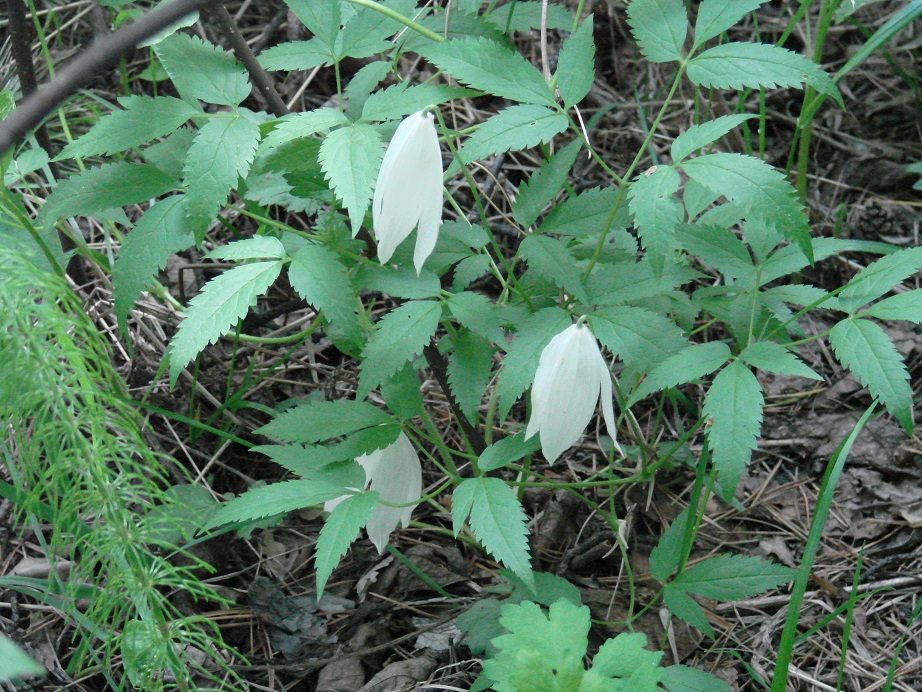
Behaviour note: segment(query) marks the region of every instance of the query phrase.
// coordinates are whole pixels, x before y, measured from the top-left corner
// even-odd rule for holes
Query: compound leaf
[[[688,508],[685,508],[676,518],[661,536],[656,546],[650,554],[650,575],[661,583],[665,583],[668,578],[678,566],[681,560],[684,535],[688,526]]]
[[[722,554],[704,560],[686,569],[671,583],[675,586],[710,599],[721,601],[739,600],[757,595],[789,581],[794,577],[795,571],[785,566],[770,562],[755,556]]]
[[[256,430],[256,432],[282,442],[308,444],[345,435],[360,430],[391,423],[392,419],[382,410],[364,401],[346,400],[310,401],[282,413],[276,419]]]
[[[850,312],[884,294],[897,284],[916,273],[922,265],[922,246],[898,250],[877,260],[859,272],[838,296],[839,304],[842,309]]]
[[[356,314],[357,300],[345,267],[339,260],[335,252],[321,245],[309,244],[299,249],[294,255],[288,270],[289,281],[297,293],[316,309],[323,312],[329,321],[341,325],[347,330],[358,325]]]
[[[666,166],[654,166],[636,179],[631,186],[628,193],[630,198],[629,208],[634,217],[635,225],[656,275],[660,275],[671,250],[675,247],[675,228],[683,219],[683,211],[680,202],[673,196],[680,186],[681,179],[676,169]]]
[[[703,0],[699,6],[694,31],[694,48],[698,47],[708,40],[719,35],[735,25],[749,13],[755,10],[765,2],[765,0]]]
[[[687,33],[688,19],[683,0],[632,0],[627,8],[628,22],[643,54],[650,62],[663,62],[682,60],[682,49]]]
[[[250,95],[251,88],[246,71],[230,56],[225,54],[219,47],[206,43],[199,38],[188,34],[176,33],[156,45],[154,50],[180,94],[211,103],[235,107]]]
[[[865,314],[879,319],[890,320],[901,320],[910,321],[918,324],[922,323],[922,290],[918,289],[886,298],[876,303],[867,310]]]
[[[756,114],[733,114],[719,117],[701,124],[692,126],[680,134],[673,142],[670,151],[673,160],[676,164],[696,151],[720,138],[745,121],[756,116]],[[761,2],[765,0],[757,0]]]
[[[506,108],[482,124],[465,142],[459,152],[461,159],[466,163],[511,150],[521,150],[549,141],[557,134],[567,129],[568,121],[564,114],[543,106],[530,104],[520,104]]]
[[[451,389],[463,413],[471,423],[476,423],[480,404],[492,375],[492,359],[493,349],[485,338],[471,331],[465,331],[452,339],[454,348],[450,355],[447,372]]]
[[[528,180],[519,187],[512,208],[513,218],[524,227],[532,226],[545,206],[554,199],[564,186],[568,175],[583,145],[583,139],[575,139],[563,148],[555,152],[548,160],[544,161],[538,171],[532,174]]]
[[[747,363],[752,366],[768,372],[798,376],[816,380],[822,380],[822,378],[786,348],[778,343],[769,341],[751,343],[741,352],[740,357]]]
[[[590,301],[586,292],[581,274],[575,265],[575,261],[563,242],[543,235],[533,234],[526,237],[519,246],[519,255],[527,262],[530,269],[547,280],[562,288],[582,303],[588,305]]]
[[[667,358],[654,368],[629,399],[629,406],[657,391],[693,381],[713,372],[725,364],[731,355],[729,347],[724,342],[714,341],[703,344],[695,344]]]
[[[359,124],[340,128],[328,134],[321,145],[319,157],[322,169],[326,177],[337,196],[347,209],[354,234],[360,228],[369,204],[373,188],[384,154],[383,142],[376,128],[366,124]]]
[[[595,48],[593,37],[593,15],[588,15],[577,30],[564,41],[558,57],[558,67],[556,73],[558,89],[563,100],[564,108],[568,109],[580,102],[588,93],[592,86],[595,76],[594,62]]]
[[[206,531],[227,524],[249,522],[302,508],[314,506],[341,496],[347,492],[341,485],[317,480],[298,479],[251,489],[221,507],[201,530]]]
[[[367,522],[379,499],[378,493],[371,491],[350,495],[336,505],[326,519],[318,537],[315,555],[316,584],[317,598],[321,596],[328,579],[351,544],[357,537],[360,530]]]

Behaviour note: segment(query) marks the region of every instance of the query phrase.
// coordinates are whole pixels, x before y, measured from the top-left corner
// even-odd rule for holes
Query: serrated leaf
[[[177,179],[180,179],[187,154],[196,133],[191,128],[181,127],[162,141],[147,147],[141,153],[142,159]]]
[[[595,68],[594,64],[595,48],[593,37],[593,15],[589,15],[580,25],[563,43],[558,56],[558,67],[556,72],[557,86],[563,101],[564,108],[568,109],[580,102],[588,93],[593,84],[595,76]]]
[[[713,372],[725,364],[731,355],[729,347],[724,342],[714,341],[703,344],[692,345],[681,351],[667,358],[655,367],[631,396],[628,402],[629,406],[654,392],[694,381]]]
[[[575,139],[563,148],[554,153],[526,182],[519,186],[512,209],[514,219],[523,226],[528,227],[534,223],[545,206],[555,198],[562,188],[583,144],[583,139]]]
[[[859,272],[838,296],[839,305],[846,311],[851,312],[881,296],[892,288],[917,272],[922,266],[922,247],[913,247],[899,250],[877,260]]]
[[[447,373],[452,393],[469,422],[476,423],[478,419],[479,407],[488,384],[492,376],[492,355],[494,350],[485,338],[471,331],[464,331],[452,339],[454,348],[449,358]]]
[[[519,54],[483,38],[460,38],[429,45],[420,51],[426,59],[451,76],[473,88],[515,101],[555,107],[556,103],[548,85],[539,71]]]
[[[359,118],[367,100],[376,86],[392,71],[392,64],[385,60],[378,60],[369,63],[360,68],[353,76],[343,93],[346,103],[346,108],[345,112],[348,118],[354,121]]]
[[[311,443],[342,436],[360,430],[392,422],[391,418],[382,410],[366,402],[351,400],[336,400],[334,401],[311,401],[286,411],[269,423],[259,428],[255,432],[283,442]]]
[[[430,341],[438,327],[441,316],[441,305],[434,301],[411,301],[395,309],[379,321],[374,334],[369,341],[363,354],[364,359],[360,366],[359,385],[357,396],[359,400],[363,399],[376,387],[387,380],[405,363],[416,357]]]
[[[704,418],[710,420],[708,432],[713,464],[720,475],[721,486],[727,492],[727,497],[731,497],[749,461],[760,430],[763,416],[762,409],[764,400],[761,386],[752,371],[740,361],[734,360],[716,376],[707,393],[702,411]]]
[[[672,585],[713,600],[724,601],[740,600],[754,596],[774,588],[793,579],[795,571],[788,567],[767,561],[755,556],[723,554],[708,558],[686,569],[673,581]]]
[[[567,129],[568,123],[566,116],[559,112],[543,106],[530,104],[520,104],[506,108],[482,124],[465,142],[459,152],[461,159],[466,163],[511,150],[523,150],[551,140],[553,136]]]
[[[239,178],[245,177],[254,158],[260,135],[259,128],[255,123],[244,117],[214,119],[208,122],[197,133],[188,153],[183,173],[183,180],[187,190],[186,201],[187,212],[196,229],[197,239],[201,239],[210,223],[227,200],[229,190],[237,185]]]
[[[337,505],[327,517],[321,530],[317,541],[314,564],[315,565],[317,598],[321,596],[329,577],[350,546],[356,539],[360,530],[367,522],[379,499],[378,492],[370,491],[351,495]]]
[[[520,244],[518,253],[520,257],[526,261],[530,269],[543,278],[562,288],[586,306],[590,303],[580,272],[577,268],[574,259],[563,242],[543,235],[533,234],[526,237]]]
[[[700,224],[681,224],[677,226],[675,233],[678,241],[687,251],[701,259],[704,264],[718,270],[728,279],[732,281],[741,280],[754,289],[757,275],[749,250],[737,237],[733,232],[728,229],[704,225]]]
[[[231,261],[241,261],[255,259],[280,259],[286,256],[285,247],[278,238],[271,236],[258,235],[253,237],[234,242],[224,246],[220,246],[212,250],[205,255],[203,259]]]
[[[331,108],[320,108],[312,111],[287,115],[276,121],[276,127],[263,139],[262,148],[267,149],[275,148],[296,139],[308,137],[319,132],[338,126],[348,125],[349,121],[343,113],[337,109]]]
[[[441,84],[431,84],[409,85],[405,81],[371,94],[366,100],[362,110],[362,121],[378,121],[393,120],[419,111],[428,106],[444,103],[453,99],[473,96],[477,93],[467,89]]]
[[[674,196],[680,185],[681,179],[676,169],[665,166],[655,166],[635,179],[629,190],[629,208],[634,217],[634,223],[655,273],[659,276],[666,262],[670,260],[670,252],[675,246],[675,227],[684,220],[682,206]]]
[[[425,269],[418,275],[412,267],[407,265],[402,267],[386,266],[375,264],[367,264],[359,268],[353,281],[354,287],[358,290],[368,289],[381,292],[393,297],[415,300],[438,296],[441,291],[441,285],[437,276]]]
[[[698,9],[694,32],[694,47],[697,48],[709,39],[717,36],[726,31],[735,25],[748,14],[763,4],[766,0],[703,0]]]
[[[466,479],[455,489],[452,510],[453,522],[463,523],[468,514],[465,510],[469,508],[469,524],[476,538],[489,553],[518,576],[530,588],[534,589],[534,580],[529,561],[525,513],[514,492],[506,483],[497,478],[481,477]]]
[[[498,384],[500,400],[500,420],[505,419],[516,400],[531,384],[534,379],[541,352],[551,339],[573,323],[568,312],[558,308],[544,308],[529,316],[519,328],[514,339],[508,348],[498,378]]]
[[[331,48],[318,38],[314,37],[306,41],[296,41],[284,42],[262,51],[258,57],[259,64],[266,70],[275,71],[293,71],[298,70],[307,71],[317,67],[331,65],[335,60],[335,56]]]
[[[687,33],[688,18],[683,0],[632,0],[627,9],[628,21],[632,32],[644,56],[651,62],[665,62],[681,60],[683,47]]]
[[[249,490],[221,507],[201,530],[207,531],[226,524],[248,522],[307,507],[311,507],[336,498],[346,493],[346,489],[339,485],[321,481],[301,479],[277,483]]]
[[[839,322],[830,330],[829,339],[837,357],[855,376],[862,385],[867,387],[873,397],[883,403],[890,412],[900,421],[907,433],[911,433],[913,427],[912,412],[912,390],[908,383],[909,374],[903,361],[893,344],[879,325],[868,320],[850,318]]]
[[[208,282],[201,291],[190,303],[176,333],[170,343],[169,351],[171,388],[175,384],[183,368],[208,345],[215,342],[248,313],[249,309],[255,305],[258,297],[267,291],[279,275],[283,265],[281,261],[254,263],[236,267],[225,272]]]
[[[71,176],[58,183],[40,211],[40,217],[43,224],[53,224],[63,216],[90,216],[125,205],[146,202],[175,188],[177,180],[152,165],[118,162],[101,165]]]
[[[320,160],[323,171],[332,188],[347,209],[354,234],[358,232],[368,208],[373,188],[384,154],[383,142],[377,129],[364,123],[340,128],[327,135],[320,148]]]
[[[387,39],[404,28],[403,24],[373,9],[366,7],[357,7],[357,11],[345,24],[337,40],[337,56],[340,60],[346,57],[361,59],[379,53],[387,52],[394,44]],[[413,17],[417,12],[415,0],[382,0],[381,5],[404,17]]]
[[[308,244],[296,252],[288,269],[289,281],[297,293],[316,309],[322,311],[331,322],[342,324],[346,328],[357,325],[356,308],[357,300],[345,267],[339,260],[335,252],[321,245]]]
[[[673,142],[670,150],[673,161],[677,163],[684,159],[699,149],[717,140],[745,121],[757,116],[755,114],[733,114],[719,117],[701,124],[692,126],[680,134]],[[754,0],[760,3],[765,0]]]
[[[713,639],[714,633],[701,606],[683,590],[670,583],[665,586],[663,597],[664,604],[672,614],[702,632],[707,636]]]
[[[818,64],[798,54],[775,45],[756,43],[726,43],[707,50],[693,58],[687,65],[687,76],[695,84],[710,88],[729,89],[791,87],[807,83],[819,92],[832,96],[841,103],[841,96],[834,82]]]
[[[502,604],[497,599],[487,598],[475,602],[469,609],[459,615],[457,619],[457,626],[465,634],[464,643],[475,655],[490,654],[495,653],[495,649],[492,645],[493,640],[506,633],[505,627],[500,626],[499,621]]]
[[[165,96],[152,97],[146,96],[128,96],[118,100],[123,109],[115,110],[101,117],[88,132],[69,144],[54,160],[116,153],[132,147],[136,147],[171,133],[191,118],[202,115],[201,111],[176,98]]]
[[[218,47],[204,42],[199,37],[177,33],[157,44],[154,49],[158,57],[180,94],[211,103],[235,107],[250,95],[251,88],[246,71],[231,56],[227,55]]]
[[[655,548],[651,552],[649,561],[650,567],[650,575],[661,583],[665,583],[668,578],[678,566],[682,558],[683,541],[687,527],[689,509],[685,508],[662,534]]]
[[[544,3],[539,0],[519,0],[515,3],[508,3],[495,8],[484,17],[501,31],[520,32],[541,28],[542,23],[542,11]],[[571,30],[573,20],[569,12],[562,6],[554,2],[547,2],[546,7],[546,25],[548,29],[557,29],[563,31]],[[472,0],[471,4],[474,12],[480,8],[481,3]]]
[[[540,439],[537,435],[525,440],[524,434],[516,434],[502,439],[490,445],[481,455],[478,460],[478,469],[484,473],[501,468],[519,459],[540,449]]]
[[[732,688],[724,681],[701,670],[678,664],[663,668],[661,683],[669,692],[732,692]]]
[[[331,49],[334,47],[341,25],[341,9],[339,0],[286,0],[286,4],[310,32]]]
[[[461,325],[487,339],[501,346],[505,346],[505,335],[501,327],[502,322],[496,310],[494,303],[482,294],[471,292],[462,292],[453,295],[448,299],[447,304],[453,316]]]
[[[783,174],[759,159],[739,154],[718,153],[705,155],[694,159],[684,161],[681,166],[688,176],[702,185],[719,193],[732,202],[737,203],[749,213],[757,216],[780,229],[786,237],[796,243],[809,261],[813,261],[813,248],[809,234],[810,230],[803,207],[795,196],[795,191]]]
[[[113,294],[115,311],[121,328],[125,330],[125,321],[129,311],[143,290],[149,285],[154,274],[165,266],[170,255],[190,247],[194,242],[193,228],[188,222],[183,195],[174,195],[151,206],[138,220],[132,230],[125,236],[113,269]]]
[[[783,346],[775,342],[764,341],[750,344],[740,354],[740,358],[750,365],[765,371],[774,373],[798,376],[821,381],[823,378],[817,374],[801,360]]]
[[[901,320],[913,322],[917,324],[922,323],[922,290],[918,289],[886,298],[874,304],[864,314],[880,319],[889,320]]]
[[[408,420],[418,415],[422,415],[423,409],[423,404],[418,374],[416,369],[413,365],[408,363],[386,382],[381,385],[381,394],[389,410],[402,420]]]
[[[682,330],[671,321],[661,315],[646,309],[629,306],[614,306],[589,314],[589,320],[593,333],[605,347],[631,367],[641,371],[650,371],[670,356],[682,350],[687,343]]]
[[[594,188],[581,193],[558,206],[546,217],[538,229],[540,233],[572,236],[597,235],[606,224],[611,214],[617,195],[617,189],[609,187],[607,188]],[[612,220],[611,229],[626,228],[630,225],[627,207],[622,205]]]
[[[658,688],[657,683],[662,672],[658,665],[663,655],[663,651],[650,651],[646,649],[647,643],[646,635],[638,632],[631,633],[623,632],[612,639],[607,640],[600,648],[593,660],[591,668],[584,679],[584,686],[591,690],[588,683],[608,681],[613,678],[624,681],[625,685],[621,689],[631,689],[640,692],[652,691]]]
[[[485,254],[479,254],[468,258],[461,261],[456,265],[454,273],[454,282],[451,290],[458,291],[466,289],[472,282],[487,273],[490,267],[490,257]]]

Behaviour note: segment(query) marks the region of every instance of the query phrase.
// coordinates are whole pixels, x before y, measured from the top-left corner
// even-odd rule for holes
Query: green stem
[[[353,4],[365,7],[378,12],[404,25],[422,35],[436,42],[443,42],[445,38],[399,13],[392,9],[372,0],[347,0]]]

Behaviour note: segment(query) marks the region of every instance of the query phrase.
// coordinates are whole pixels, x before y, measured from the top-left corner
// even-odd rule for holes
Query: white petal
[[[432,252],[437,242],[439,229],[442,222],[443,192],[442,178],[443,174],[441,154],[434,126],[424,151],[419,173],[420,177],[419,191],[420,213],[417,232],[417,239],[414,254],[414,265],[418,275],[425,261]]]
[[[603,415],[610,438],[611,437],[615,447],[621,456],[625,456],[623,450],[617,440],[617,432],[613,407],[613,391],[611,379],[611,374],[606,363],[602,358],[600,373],[601,378],[600,395]]]
[[[380,461],[371,480],[371,490],[378,492],[381,500],[394,504],[404,504],[420,499],[422,487],[421,465],[412,444],[402,432],[394,443],[382,451]],[[370,539],[380,553],[384,550],[390,535],[400,522],[404,526],[408,525],[414,506],[398,508],[378,504],[373,511],[366,526],[366,530]]]

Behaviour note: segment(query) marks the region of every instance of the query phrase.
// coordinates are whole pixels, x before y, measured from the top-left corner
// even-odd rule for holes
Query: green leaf
[[[471,331],[464,331],[452,339],[454,348],[449,358],[447,373],[451,390],[463,413],[472,424],[477,422],[479,414],[479,407],[492,375],[492,356],[494,350],[485,338]]]
[[[558,56],[558,67],[555,73],[557,80],[557,86],[563,101],[564,108],[568,109],[580,102],[588,93],[592,86],[595,78],[595,68],[594,64],[595,48],[593,37],[593,15],[589,15],[582,23],[563,43]]]
[[[349,124],[349,120],[340,110],[332,108],[320,108],[304,113],[298,113],[287,115],[276,121],[276,127],[263,139],[262,147],[266,149],[275,148],[293,140],[308,137],[319,132],[332,128]]]
[[[798,54],[775,45],[755,43],[726,43],[707,50],[693,58],[687,65],[687,76],[695,84],[710,88],[728,89],[789,87],[801,85],[805,82],[820,92],[834,97],[838,102],[842,103],[841,96],[834,82],[818,64]]]
[[[136,223],[133,229],[125,236],[113,269],[113,294],[115,311],[120,327],[124,332],[128,312],[142,292],[150,283],[154,274],[165,266],[170,255],[194,245],[193,227],[189,224],[184,204],[184,195],[174,195],[151,206]]]
[[[362,110],[362,121],[377,121],[394,120],[419,111],[428,106],[444,103],[453,99],[469,97],[477,94],[471,90],[440,84],[424,84],[411,86],[405,81],[371,94],[367,99]]]
[[[24,677],[45,675],[47,671],[40,665],[34,661],[23,651],[5,636],[0,635],[0,681],[11,681]]]
[[[367,101],[375,87],[392,71],[392,65],[389,61],[379,60],[369,63],[360,68],[353,76],[343,93],[346,103],[346,116],[353,121],[359,118]]]
[[[767,561],[755,556],[722,554],[704,560],[686,569],[671,583],[675,586],[710,599],[721,601],[740,600],[754,596],[774,588],[793,579],[795,571],[787,567]]]
[[[176,180],[152,165],[117,162],[102,165],[71,176],[58,184],[41,209],[40,218],[43,224],[53,225],[61,216],[91,216],[125,205],[146,202],[175,188]]]
[[[737,203],[749,213],[764,219],[768,223],[782,230],[785,236],[797,244],[809,261],[813,262],[813,249],[809,235],[809,225],[803,207],[797,199],[795,191],[782,173],[756,158],[739,154],[719,153],[706,155],[684,161],[681,166],[688,176],[707,188],[719,193],[732,202]]]
[[[687,251],[696,256],[706,265],[718,270],[730,281],[744,280],[747,286],[755,287],[757,275],[749,250],[731,230],[700,224],[680,224],[676,229],[677,240]]]
[[[580,272],[575,265],[575,261],[564,243],[544,235],[533,234],[526,237],[520,244],[518,253],[520,257],[526,261],[530,269],[543,278],[562,288],[586,306],[590,303]]]
[[[749,119],[756,117],[756,114],[733,114],[719,117],[701,124],[692,126],[680,134],[673,142],[670,151],[673,160],[676,164],[696,151],[720,138],[742,123]],[[765,0],[754,0],[759,3]]]
[[[763,4],[766,0],[703,0],[699,6],[694,31],[694,48],[701,46],[704,42],[721,34],[735,25],[747,15]]]
[[[237,185],[239,178],[245,177],[254,159],[260,135],[258,126],[245,117],[213,119],[199,130],[189,150],[183,172],[183,180],[187,190],[186,201],[187,212],[196,228],[197,239],[201,240],[211,222],[227,200],[229,190]]]
[[[359,386],[357,396],[359,400],[364,399],[373,389],[389,379],[402,365],[416,357],[430,341],[438,327],[441,316],[441,305],[434,301],[412,301],[402,305],[388,314],[377,323],[375,332],[369,341],[363,354],[364,359],[360,366]]]
[[[670,388],[696,380],[713,372],[725,364],[731,355],[730,348],[724,343],[717,340],[703,344],[692,345],[665,359],[653,369],[631,396],[628,402],[629,406],[657,391]]]
[[[279,275],[283,264],[282,260],[249,264],[235,267],[212,279],[190,303],[176,333],[171,341],[169,349],[171,388],[175,384],[183,368],[208,345],[215,342],[248,313],[249,309],[255,305],[258,297],[267,291]]]
[[[647,309],[628,306],[614,306],[589,314],[589,321],[594,334],[605,347],[631,367],[643,371],[650,371],[670,356],[680,351],[686,346],[687,342],[681,329],[670,320]]]
[[[103,154],[108,155],[141,145],[171,133],[191,118],[202,115],[201,111],[176,98],[165,96],[154,97],[144,96],[129,96],[118,99],[122,108],[100,117],[89,131],[68,145],[54,160],[93,156]]]
[[[332,188],[347,209],[354,235],[361,226],[370,201],[376,177],[384,155],[384,149],[380,134],[375,127],[363,124],[359,124],[334,130],[324,140],[320,149],[320,160],[323,171]]]
[[[505,346],[506,342],[505,335],[501,327],[502,321],[496,310],[495,304],[484,295],[467,291],[452,295],[447,301],[447,305],[453,316],[461,325],[500,346]]]
[[[144,149],[141,153],[142,159],[177,179],[180,179],[187,154],[196,133],[190,128],[182,127],[163,140]]]
[[[555,107],[556,103],[550,89],[540,72],[520,55],[485,38],[462,38],[429,45],[420,51],[426,59],[451,76],[473,88],[515,101]]]
[[[329,321],[343,325],[346,329],[359,325],[356,314],[357,298],[350,282],[348,272],[334,251],[318,244],[307,244],[296,252],[288,269],[289,281],[297,293],[316,309],[322,311]]]
[[[341,26],[341,10],[339,0],[286,0],[286,4],[310,32],[333,51]]]
[[[459,291],[468,287],[471,283],[488,272],[491,264],[491,258],[485,254],[480,254],[468,258],[461,261],[456,265],[454,273],[454,282],[451,290]]]
[[[437,276],[425,269],[418,276],[413,268],[409,266],[398,267],[367,264],[358,269],[353,284],[357,290],[367,289],[381,292],[390,296],[405,299],[422,299],[438,296],[442,290]]]
[[[519,433],[502,439],[490,445],[480,456],[478,462],[478,468],[483,474],[503,467],[519,459],[540,449],[540,440],[538,436],[533,436],[526,440],[523,434]]]
[[[469,524],[476,538],[489,553],[523,580],[530,588],[534,588],[534,579],[529,562],[526,522],[526,516],[512,488],[498,478],[480,477],[466,479],[455,489],[452,510],[453,522],[456,527],[462,524],[470,511]]]
[[[575,162],[583,143],[583,139],[575,139],[563,148],[557,151],[525,182],[518,189],[512,211],[514,219],[524,227],[531,226],[548,203],[552,201],[563,188],[570,170]]]
[[[879,319],[890,320],[904,320],[918,324],[922,323],[922,290],[918,289],[886,298],[876,303],[867,310],[865,314]]]
[[[612,639],[607,640],[600,648],[593,660],[592,667],[585,678],[583,687],[590,689],[605,689],[589,687],[589,683],[609,681],[613,678],[624,681],[623,690],[634,690],[641,692],[658,690],[657,683],[663,671],[658,667],[664,652],[646,650],[647,640],[645,634],[622,632]]]
[[[388,408],[401,420],[408,420],[423,413],[423,404],[419,379],[416,369],[412,364],[408,363],[386,382],[381,385],[381,393]]]
[[[492,656],[495,650],[491,643],[498,637],[507,632],[499,623],[501,604],[497,599],[487,598],[475,602],[469,609],[459,615],[457,621],[457,626],[465,635],[464,644],[476,655],[481,655],[487,653]]]
[[[685,508],[676,518],[662,535],[650,555],[650,575],[659,582],[664,584],[672,573],[678,566],[682,558],[683,541],[688,524],[688,515],[689,509]]]
[[[459,152],[459,156],[466,163],[511,150],[523,150],[551,140],[553,136],[567,129],[568,121],[564,114],[543,106],[528,104],[513,105],[503,110],[483,123],[464,143]]]
[[[675,228],[683,219],[683,210],[681,204],[674,196],[680,185],[681,179],[676,169],[665,166],[654,166],[636,179],[630,187],[628,193],[630,199],[629,208],[634,217],[635,226],[646,250],[655,274],[660,275],[666,262],[670,260],[670,252],[675,246]]]
[[[337,59],[348,57],[360,59],[387,51],[394,46],[387,38],[404,29],[404,25],[371,8],[354,6],[358,10],[345,24],[337,39]],[[405,17],[413,17],[417,12],[415,0],[382,0],[382,5]]]
[[[184,98],[189,97],[215,104],[236,106],[249,96],[251,88],[246,71],[230,56],[225,54],[221,48],[206,43],[196,36],[178,33],[158,43],[154,49],[158,57],[177,89]]]
[[[661,683],[669,692],[732,692],[732,688],[725,681],[698,669],[678,664],[663,668]]]
[[[293,41],[281,43],[262,51],[258,57],[259,62],[263,69],[273,71],[293,71],[298,70],[307,71],[317,67],[331,65],[335,60],[335,56],[331,48],[318,38],[316,37],[306,41]]]
[[[226,524],[247,522],[321,504],[346,494],[347,490],[338,484],[314,480],[299,479],[251,489],[221,507],[201,530],[207,531]]]
[[[707,393],[702,411],[705,419],[710,419],[708,431],[713,463],[718,471],[721,484],[727,494],[726,498],[732,496],[750,458],[762,423],[762,408],[764,400],[761,386],[752,371],[739,360],[734,360],[716,376]]]
[[[677,61],[682,59],[683,46],[687,33],[688,17],[682,0],[632,0],[627,9],[628,21],[632,32],[644,56],[651,62],[662,62]]]
[[[334,401],[310,401],[284,412],[274,420],[258,429],[254,432],[279,441],[308,444],[345,435],[360,430],[389,423],[393,420],[382,410],[366,402],[350,400],[336,400]]]
[[[714,638],[714,634],[705,614],[700,605],[680,587],[671,584],[666,584],[663,595],[663,601],[668,610],[675,616],[704,633],[707,637]]]
[[[610,219],[618,191],[612,187],[594,188],[581,193],[553,209],[544,220],[537,231],[543,234],[550,234],[574,236],[597,235]],[[611,229],[626,229],[630,224],[627,207],[622,205],[612,218]]]
[[[286,256],[285,247],[278,238],[271,236],[258,235],[253,237],[234,242],[224,246],[219,246],[206,254],[203,259],[231,261],[241,261],[255,259],[280,259]]]
[[[508,3],[495,8],[487,14],[485,18],[504,33],[508,28],[509,32],[523,32],[532,29],[540,29],[542,22],[542,0],[519,0],[515,3]],[[550,1],[546,6],[546,25],[548,29],[557,29],[563,31],[570,31],[573,19],[568,11],[560,5]],[[481,3],[475,1],[471,3],[479,9]]]
[[[851,318],[838,322],[830,331],[829,339],[839,360],[851,371],[862,385],[867,387],[873,397],[883,403],[899,421],[910,435],[913,427],[912,412],[912,390],[908,382],[909,374],[901,357],[892,343],[880,326],[868,320]]]
[[[326,519],[318,537],[315,555],[316,584],[317,598],[321,596],[330,575],[357,537],[360,530],[366,524],[379,500],[378,493],[372,491],[350,495],[336,506]]]
[[[740,354],[740,358],[750,365],[765,371],[774,373],[798,376],[821,381],[823,378],[817,374],[801,360],[783,346],[775,342],[764,341],[750,344]]]
[[[848,284],[838,297],[839,304],[843,310],[850,312],[878,298],[895,286],[914,274],[922,267],[922,247],[914,247],[899,250],[877,260],[859,272]]]
[[[505,419],[516,400],[531,384],[534,378],[541,352],[551,339],[573,323],[567,311],[554,307],[542,309],[531,315],[520,326],[514,339],[508,348],[498,378],[498,384],[500,400],[500,420]]]

